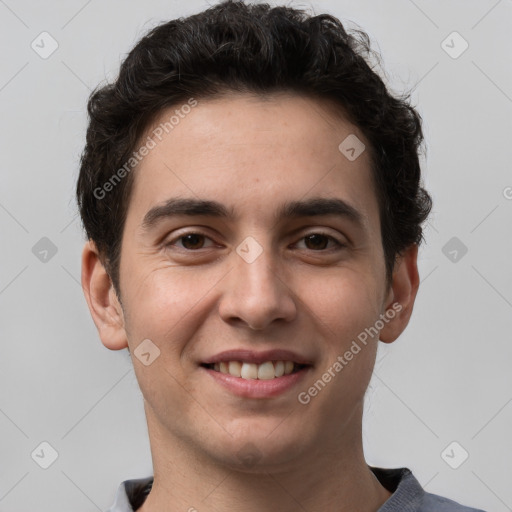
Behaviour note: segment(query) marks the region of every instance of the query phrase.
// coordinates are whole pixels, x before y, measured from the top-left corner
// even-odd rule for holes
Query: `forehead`
[[[277,93],[265,95],[234,93],[226,93],[209,99],[197,100],[197,106],[192,109],[188,108],[186,102],[163,111],[147,132],[150,136],[159,127],[164,127],[165,133],[162,134],[168,144],[175,146],[180,145],[183,151],[194,149],[192,156],[197,156],[201,153],[215,154],[216,159],[223,157],[226,162],[232,161],[230,157],[239,158],[250,147],[254,148],[253,154],[266,147],[292,150],[297,157],[308,155],[324,155],[329,154],[336,159],[340,156],[339,145],[348,135],[355,135],[362,141],[364,137],[359,129],[353,124],[349,122],[342,107],[329,100],[288,93]],[[220,147],[230,147],[230,151],[214,151]],[[172,119],[172,126],[168,125]],[[238,152],[236,146],[241,147]]]
[[[198,197],[217,200],[233,211],[243,207],[251,216],[257,211],[262,215],[269,214],[282,203],[309,196],[343,197],[368,219],[378,213],[371,174],[370,149],[361,131],[344,117],[341,109],[330,101],[289,94],[276,94],[263,97],[246,94],[230,94],[206,100],[198,100],[194,108],[182,108],[187,102],[162,111],[143,137],[152,137],[157,144],[140,163],[135,173],[131,204],[141,211],[166,200],[171,196]],[[355,148],[357,158],[347,158],[347,144]],[[158,129],[166,126],[160,140],[154,136]]]

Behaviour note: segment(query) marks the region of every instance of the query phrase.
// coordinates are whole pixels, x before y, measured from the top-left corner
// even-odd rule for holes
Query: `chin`
[[[271,429],[260,429],[256,432],[235,435],[228,438],[221,449],[209,450],[205,447],[205,451],[210,452],[211,456],[218,460],[220,464],[228,467],[233,470],[249,473],[256,473],[268,471],[274,471],[278,468],[284,469],[287,465],[292,465],[303,450],[301,446],[305,441],[302,435],[290,436],[290,429],[284,428],[281,436],[272,431],[276,426],[274,422]]]

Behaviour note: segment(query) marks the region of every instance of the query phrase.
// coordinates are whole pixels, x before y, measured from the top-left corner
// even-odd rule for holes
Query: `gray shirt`
[[[371,467],[370,468],[379,481],[392,495],[377,512],[485,512],[479,509],[470,508],[443,497],[425,492],[408,468],[387,469]],[[154,477],[141,478],[143,479],[127,480],[121,483],[116,494],[114,505],[106,512],[133,512],[140,508],[151,489]]]

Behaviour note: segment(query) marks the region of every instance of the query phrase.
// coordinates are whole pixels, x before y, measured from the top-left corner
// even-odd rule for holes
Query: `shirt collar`
[[[370,468],[380,482],[392,495],[377,512],[389,512],[399,510],[405,512],[418,511],[422,497],[425,493],[417,480],[408,468],[387,469],[369,466]],[[114,503],[107,512],[134,512],[141,507],[151,488],[153,481],[153,476],[149,477],[123,481],[116,492]]]

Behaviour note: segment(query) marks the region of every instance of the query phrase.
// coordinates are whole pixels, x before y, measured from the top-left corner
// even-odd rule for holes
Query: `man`
[[[471,511],[451,500],[425,493],[408,468],[389,470],[366,465],[361,438],[364,395],[373,371],[378,341],[391,344],[407,327],[418,288],[417,253],[432,200],[421,186],[418,150],[422,140],[420,117],[406,101],[392,97],[362,56],[370,51],[365,33],[347,34],[339,20],[326,15],[311,17],[295,9],[228,1],[197,15],[163,24],[144,37],[124,60],[117,81],[94,92],[89,101],[90,120],[77,189],[78,203],[88,239],[83,252],[82,281],[86,298],[103,344],[111,350],[129,349],[144,399],[155,476],[122,482],[111,512],[246,511]]]

